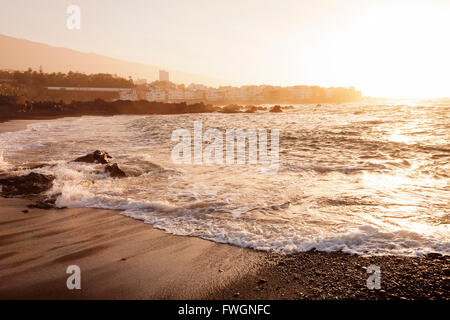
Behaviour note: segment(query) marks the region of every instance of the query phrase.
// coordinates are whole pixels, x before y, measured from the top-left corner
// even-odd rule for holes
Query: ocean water
[[[58,195],[56,205],[62,207],[88,207],[116,209],[126,216],[137,219],[173,234],[194,236],[209,240],[262,250],[290,253],[315,249],[325,251],[341,251],[363,255],[389,254],[418,256],[431,252],[450,253],[449,229],[450,211],[450,104],[404,105],[347,104],[318,106],[300,105],[283,113],[159,115],[69,118],[31,124],[23,131],[0,134],[0,170],[25,174],[31,171],[19,168],[32,163],[45,163],[49,165],[32,171],[55,175],[56,179],[48,195]],[[262,174],[259,164],[175,164],[170,155],[176,143],[170,140],[175,129],[187,129],[193,133],[194,121],[202,121],[203,130],[214,128],[224,132],[228,129],[279,129],[279,168],[275,174]],[[130,176],[123,179],[113,179],[104,173],[102,164],[68,163],[75,158],[97,149],[107,151]]]

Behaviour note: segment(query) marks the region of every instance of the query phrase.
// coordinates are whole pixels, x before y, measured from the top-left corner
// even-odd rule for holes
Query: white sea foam
[[[11,166],[8,162],[5,161],[3,156],[3,152],[4,151],[0,150],[0,171],[4,171],[8,170]]]
[[[291,112],[288,117],[284,114],[261,114],[256,117],[217,114],[197,115],[90,117],[58,120],[30,125],[26,130],[0,135],[0,169],[27,162],[52,164],[32,171],[55,175],[55,181],[48,195],[58,195],[56,205],[60,207],[89,207],[119,210],[126,216],[140,220],[173,234],[195,236],[214,241],[249,248],[287,253],[309,250],[337,251],[366,255],[393,254],[415,256],[433,252],[450,254],[448,218],[448,180],[433,173],[446,166],[440,159],[424,159],[424,152],[418,144],[407,144],[399,151],[398,142],[392,143],[384,134],[387,124],[392,122],[393,110],[386,111],[379,107],[372,114],[347,112],[341,114],[331,106],[328,110]],[[259,167],[215,165],[201,166],[173,164],[170,160],[171,148],[171,132],[181,126],[192,129],[193,120],[202,120],[205,127],[225,129],[230,128],[280,128],[280,169],[275,176],[260,175]],[[71,159],[96,149],[106,150],[131,175],[123,179],[112,179],[100,164],[72,163]],[[407,115],[398,114],[404,124],[405,131],[408,127]],[[404,162],[406,156],[408,165],[391,165]],[[381,126],[384,131],[376,130],[372,126]],[[442,150],[444,146],[437,145],[435,150]],[[430,114],[442,111],[431,109]]]

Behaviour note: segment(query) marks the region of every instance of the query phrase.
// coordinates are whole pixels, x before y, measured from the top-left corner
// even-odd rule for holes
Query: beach
[[[27,199],[14,198],[0,198],[0,299],[202,299],[256,268],[263,254],[255,251],[216,243],[196,238],[170,235],[147,224],[122,216],[117,211],[82,208],[56,210],[47,210],[28,208],[32,201]],[[82,290],[67,290],[66,281],[69,276],[66,272],[68,265],[78,265],[82,273]],[[0,124],[0,133],[25,129],[28,124],[37,122],[34,120],[15,120]]]
[[[121,215],[119,210],[110,210],[90,208],[54,209],[47,210],[28,208],[34,199],[0,198],[0,298],[5,299],[446,299],[450,298],[448,283],[450,260],[448,256],[439,254],[430,254],[423,257],[379,256],[362,257],[357,255],[340,252],[307,251],[286,255],[223,244],[190,236],[178,236],[156,229],[150,224]],[[66,272],[69,265],[78,265],[81,270],[81,290],[67,290],[66,281],[69,276]],[[372,290],[367,287],[367,269],[372,264],[381,268],[381,290]],[[34,121],[18,120],[0,124],[0,133],[21,130]]]
[[[155,229],[151,226],[120,215],[115,211],[84,208],[80,209],[50,210],[29,209],[25,206],[31,202],[23,199],[2,199],[0,217],[0,299],[7,299],[203,299],[254,269],[263,254],[251,250],[220,244],[191,237],[174,236]],[[81,270],[81,290],[67,290],[66,281],[69,276],[66,272],[69,265],[78,265]]]
[[[376,257],[366,258],[340,253],[308,252],[290,256],[265,253],[190,237],[170,235],[151,226],[120,215],[115,211],[84,208],[80,209],[45,210],[27,208],[28,200],[20,199],[0,198],[0,299],[241,299],[450,299],[448,286],[450,259],[439,255],[422,258],[390,257]],[[380,266],[382,273],[382,290],[369,290],[366,285],[367,267],[373,264]],[[81,290],[68,290],[66,284],[69,275],[66,271],[69,265],[78,265],[81,270]]]

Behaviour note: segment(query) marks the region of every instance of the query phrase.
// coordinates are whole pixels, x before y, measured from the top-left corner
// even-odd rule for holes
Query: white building
[[[288,89],[292,98],[300,100],[305,100],[311,98],[311,97],[313,93],[312,88],[307,86],[295,86],[293,87],[289,87]]]
[[[119,100],[124,100],[137,101],[138,99],[137,91],[133,89],[128,89],[130,90],[123,90],[119,91]]]
[[[171,101],[178,101],[185,100],[185,97],[184,90],[179,88],[169,88],[167,91],[168,95],[168,99]]]
[[[185,99],[188,100],[199,100],[203,99],[203,92],[199,90],[186,90],[184,94],[185,94]]]
[[[333,98],[335,90],[335,88],[325,88],[324,91],[325,89],[325,94],[327,98]]]
[[[217,101],[224,100],[225,96],[225,93],[223,89],[219,89],[211,88],[210,89],[206,91],[205,98],[206,100],[213,101]]]
[[[145,94],[145,99],[149,101],[165,102],[167,96],[166,91],[159,87],[155,86],[151,86],[147,92]]]
[[[138,80],[134,80],[134,84],[137,85],[143,85],[147,84],[147,80],[145,79],[136,79]]]
[[[192,83],[186,88],[189,90],[207,90],[208,88],[208,87],[202,84],[196,84]]]
[[[242,96],[240,88],[236,87],[226,86],[228,87],[220,87],[220,91],[221,89],[224,93],[224,98],[228,99],[229,100],[237,100],[241,98],[242,98]]]
[[[251,85],[253,86],[242,86],[241,89],[241,95],[246,98],[248,99],[255,100],[262,100],[264,99],[263,94],[264,86],[257,86]]]
[[[164,70],[160,70],[159,73],[159,80],[161,81],[165,81],[169,82],[169,72],[168,72]]]

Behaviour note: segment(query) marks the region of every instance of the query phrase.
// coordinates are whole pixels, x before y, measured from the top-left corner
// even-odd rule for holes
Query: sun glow
[[[448,7],[442,8],[438,5],[422,3],[404,5],[394,4],[382,5],[371,8],[349,20],[342,30],[336,30],[333,45],[336,54],[334,58],[334,64],[342,63],[347,71],[344,78],[356,81],[355,85],[362,90],[364,95],[400,98],[428,98],[450,96],[447,77],[450,72],[450,42],[441,36],[450,30],[450,15]]]

